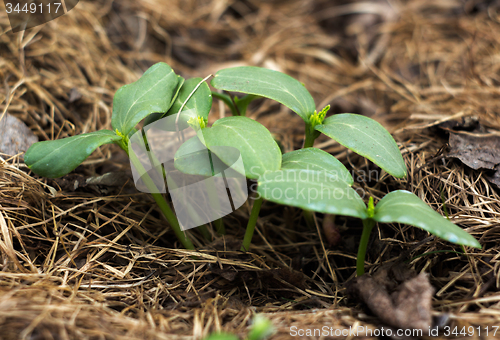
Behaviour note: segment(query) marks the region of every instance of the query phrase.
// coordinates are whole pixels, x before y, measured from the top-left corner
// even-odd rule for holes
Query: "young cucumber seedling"
[[[269,136],[263,133],[261,138],[256,138],[250,127],[247,133],[243,128],[232,145],[239,147],[247,170],[258,169],[258,173],[254,171],[252,175],[258,178],[258,198],[254,203],[242,248],[244,250],[248,249],[258,213],[263,199],[278,203],[302,208],[305,212],[312,211],[323,213],[346,215],[361,218],[363,222],[363,230],[357,258],[357,275],[364,274],[364,262],[369,236],[375,222],[397,222],[416,226],[452,243],[480,248],[479,242],[465,231],[441,216],[412,193],[400,190],[389,193],[375,207],[371,196],[367,207],[356,191],[352,189],[353,179],[343,165],[330,154],[312,147],[316,138],[323,133],[349,149],[367,158],[393,176],[401,178],[406,176],[406,167],[398,147],[391,135],[377,122],[365,116],[354,114],[337,114],[325,119],[329,106],[317,113],[313,98],[302,84],[288,75],[268,69],[253,67],[237,67],[219,71],[210,84],[220,90],[239,92],[256,97],[260,96],[275,100],[286,106],[299,115],[305,121],[305,140],[303,149],[283,154],[281,168],[277,169],[276,161],[281,157],[274,151],[271,156],[268,150],[276,150],[267,142],[262,142]],[[243,123],[244,117],[222,118],[228,127]],[[229,140],[229,134],[219,133],[213,137],[218,145],[225,145]],[[231,109],[236,112],[237,105],[232,104]]]
[[[113,131],[107,130],[96,131],[58,140],[38,142],[32,145],[25,154],[25,164],[35,173],[41,176],[52,178],[60,177],[72,171],[100,146],[104,144],[114,143],[119,145],[129,156],[133,165],[142,173],[147,173],[142,179],[182,244],[188,249],[194,249],[192,242],[185,236],[180,227],[176,216],[147,172],[141,171],[142,165],[135,154],[129,149],[130,137],[138,131],[134,128],[142,120],[146,118],[147,122],[151,122],[164,116],[178,114],[181,110],[189,114],[181,116],[182,123],[194,118],[206,122],[212,103],[211,91],[204,81],[200,87],[201,78],[194,78],[186,81],[181,77],[175,74],[171,67],[164,63],[158,63],[149,68],[140,79],[133,83],[122,87],[116,92],[113,101],[112,124]]]

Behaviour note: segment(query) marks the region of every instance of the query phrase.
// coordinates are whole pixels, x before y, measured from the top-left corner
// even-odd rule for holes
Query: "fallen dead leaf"
[[[450,150],[448,154],[449,157],[457,158],[463,163],[474,170],[483,169],[487,170],[485,174],[487,179],[498,187],[500,187],[500,135],[494,131],[489,131],[485,126],[481,125],[478,117],[462,117],[461,121],[452,120],[439,124],[439,128],[449,132],[449,142]]]
[[[460,159],[465,164],[473,169],[488,169],[493,170],[500,162],[500,136],[492,135],[488,134],[483,136],[475,134],[457,133],[450,133],[449,143],[450,147],[450,151],[449,156]]]
[[[429,282],[427,275],[424,273],[412,277],[413,273],[405,268],[398,266],[392,266],[390,267],[383,267],[373,276],[366,274],[355,279],[348,287],[348,292],[366,304],[371,311],[384,323],[391,326],[402,329],[419,329],[426,330],[432,326],[432,297],[434,293],[434,289]]]

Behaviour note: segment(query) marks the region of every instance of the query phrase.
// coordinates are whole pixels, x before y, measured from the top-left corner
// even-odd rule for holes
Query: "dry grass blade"
[[[0,5],[0,118],[7,112],[24,121],[42,141],[110,127],[113,93],[121,86],[136,80],[151,64],[164,60],[184,77],[213,75],[220,68],[241,65],[262,66],[286,72],[304,83],[321,107],[331,103],[331,113],[357,112],[374,118],[395,133],[410,173],[407,180],[396,180],[322,135],[315,144],[338,157],[353,173],[357,188],[377,198],[394,189],[408,189],[478,239],[485,247],[459,255],[460,248],[435,238],[418,229],[402,225],[378,226],[367,257],[367,270],[374,272],[386,263],[406,261],[415,272],[426,272],[437,293],[433,297],[434,316],[448,316],[450,326],[483,327],[500,325],[500,222],[499,190],[488,181],[487,173],[470,170],[447,156],[447,135],[437,125],[476,117],[487,133],[500,131],[500,58],[500,8],[490,1],[426,0],[361,2],[320,0],[262,1],[126,0],[118,1],[82,1],[66,15],[29,31],[12,34],[2,1]],[[248,204],[224,219],[228,235],[208,242],[195,230],[189,232],[198,248],[195,252],[180,249],[171,230],[148,198],[125,183],[114,187],[78,185],[89,177],[115,171],[128,171],[128,161],[118,148],[108,144],[90,156],[74,174],[60,182],[36,177],[25,168],[19,156],[3,155],[0,161],[0,338],[9,339],[201,339],[212,331],[230,331],[244,337],[255,312],[266,313],[278,330],[273,339],[289,339],[292,327],[305,329],[331,327],[334,331],[365,326],[357,338],[371,338],[369,330],[382,326],[379,319],[365,314],[365,308],[346,298],[344,284],[352,276],[361,227],[356,220],[337,217],[335,221],[343,240],[336,247],[328,247],[316,231],[307,228],[298,210],[264,202],[251,252],[244,254],[238,250],[249,214]],[[269,127],[286,152],[303,145],[303,122],[298,116],[270,101],[259,100],[250,106],[249,115]],[[228,113],[224,107],[216,104],[208,122]]]

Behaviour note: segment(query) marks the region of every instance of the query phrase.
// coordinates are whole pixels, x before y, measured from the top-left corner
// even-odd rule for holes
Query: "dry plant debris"
[[[0,153],[8,155],[14,155],[25,152],[29,147],[32,144],[38,141],[38,139],[31,130],[29,130],[25,124],[17,118],[6,113],[0,124]]]
[[[366,304],[372,312],[386,324],[399,329],[421,330],[427,332],[432,325],[432,298],[434,291],[430,283],[426,274],[422,272],[418,275],[414,275],[407,269],[402,266],[388,266],[386,265],[378,269],[373,276],[367,274],[356,278],[348,286],[351,294],[358,296],[360,300]]]
[[[482,339],[485,327],[500,326],[500,254],[499,193],[482,171],[469,169],[446,155],[447,137],[432,128],[448,121],[474,116],[490,131],[499,131],[500,45],[500,8],[494,1],[426,0],[357,2],[320,0],[263,1],[259,0],[123,1],[81,1],[70,13],[44,25],[17,34],[8,33],[8,19],[0,2],[0,118],[10,114],[23,121],[42,141],[110,127],[112,95],[121,85],[134,81],[150,65],[164,60],[184,76],[207,74],[232,65],[255,65],[278,69],[302,81],[322,106],[332,104],[332,113],[353,112],[369,115],[391,129],[403,152],[410,173],[406,180],[394,180],[332,141],[320,140],[316,144],[353,168],[356,185],[379,199],[390,189],[408,189],[479,239],[484,249],[461,255],[451,251],[461,251],[416,229],[391,224],[378,228],[365,264],[373,274],[382,264],[403,258],[416,273],[425,272],[436,291],[432,300],[432,316],[449,315],[448,326],[483,328]],[[361,226],[351,219],[336,219],[343,240],[330,248],[317,231],[308,229],[297,210],[265,203],[252,249],[247,255],[236,252],[231,238],[241,239],[249,211],[248,205],[226,218],[228,237],[207,245],[196,231],[190,231],[199,251],[182,251],[146,196],[122,186],[100,194],[87,186],[73,190],[64,184],[32,176],[17,155],[1,155],[0,166],[0,333],[3,339],[200,339],[213,331],[225,330],[244,336],[254,312],[266,313],[278,329],[273,339],[290,339],[290,327],[347,329],[359,326],[375,330],[383,322],[346,295],[344,285],[353,272]],[[281,107],[265,100],[251,107],[252,116],[270,128],[287,152],[302,143],[300,119]],[[85,179],[128,169],[118,149],[105,145],[74,172]],[[212,115],[226,115],[225,108],[219,105]],[[371,338],[367,332],[358,334],[358,339]],[[215,268],[232,268],[224,275]],[[298,277],[282,274],[300,272]]]
[[[486,178],[492,183],[500,187],[500,183],[498,180],[500,173],[498,173],[500,162],[500,137],[497,130],[488,132],[483,126],[476,123],[473,130],[452,129],[444,129],[450,132],[449,141],[450,150],[448,156],[460,159],[464,164],[473,169],[482,169],[493,170],[486,173]]]

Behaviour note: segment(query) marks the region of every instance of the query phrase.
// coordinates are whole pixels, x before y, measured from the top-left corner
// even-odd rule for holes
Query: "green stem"
[[[206,224],[204,224],[204,220],[200,218],[199,214],[198,213],[193,205],[189,205],[186,207],[189,214],[195,223],[199,226],[198,228],[200,232],[205,240],[209,241],[213,240],[211,235],[207,228]],[[170,180],[170,189],[174,190],[178,189],[178,188],[175,181],[171,177]]]
[[[306,123],[306,130],[305,128],[306,134],[305,132],[306,137],[304,142],[303,149],[306,148],[313,147],[314,142],[316,138],[314,137],[315,133],[314,132],[310,132],[311,128],[309,123]],[[308,227],[312,229],[315,228],[314,217],[314,212],[306,210],[303,210],[303,215],[305,220]]]
[[[311,129],[310,124],[306,123],[306,127],[305,131],[306,131],[305,135],[305,139],[304,143],[303,148],[306,148],[313,147],[314,142],[317,137],[318,134],[314,133],[317,131],[310,131]]]
[[[361,276],[365,273],[364,266],[365,258],[370,234],[375,224],[375,220],[368,218],[363,220],[363,229],[359,246],[358,250],[357,261],[357,276]]]
[[[177,219],[175,215],[163,197],[163,195],[159,193],[151,193],[161,211],[167,219],[169,223],[174,231],[177,237],[186,249],[194,250],[195,248],[191,241],[189,240],[181,229]]]
[[[247,251],[249,249],[255,228],[258,217],[263,200],[262,196],[259,197],[261,198],[256,199],[253,204],[252,210],[250,216],[247,226],[246,231],[241,249],[239,250],[243,251]]]
[[[198,227],[198,229],[202,235],[205,240],[210,241],[211,241],[212,238],[210,233],[206,225],[202,225]]]
[[[219,218],[213,222],[216,227],[217,233],[220,235],[225,235],[226,233],[224,224],[222,218]]]
[[[158,206],[169,223],[174,231],[177,237],[186,249],[194,250],[195,248],[191,241],[189,240],[181,229],[178,221],[175,215],[168,204],[164,199],[162,194],[157,192],[158,190],[156,186],[151,178],[145,170],[141,163],[135,154],[133,152],[129,154],[129,158],[131,159],[133,166],[137,169],[138,173],[142,173],[144,174],[142,178],[146,186],[150,192]]]
[[[233,115],[234,116],[239,116],[240,114],[234,103],[232,99],[229,95],[215,91],[211,91],[213,97],[217,98],[221,100],[230,108]]]
[[[236,97],[234,97],[233,101],[236,108],[239,113],[239,115],[244,116],[246,115],[246,113],[248,106],[254,99],[259,98],[259,96],[250,94],[247,94],[240,98]]]
[[[306,222],[307,226],[311,229],[315,228],[314,217],[314,212],[309,210],[305,210],[304,208],[303,212],[303,216]]]

